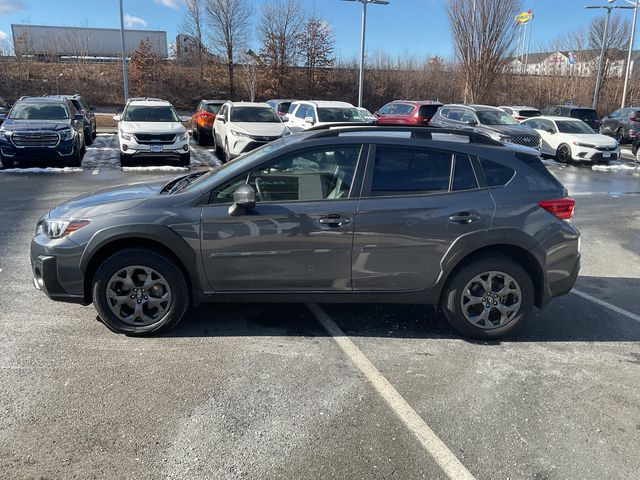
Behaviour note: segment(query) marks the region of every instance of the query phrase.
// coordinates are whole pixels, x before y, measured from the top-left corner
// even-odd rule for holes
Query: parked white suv
[[[224,160],[228,161],[242,154],[291,133],[274,110],[266,103],[234,102],[226,102],[221,108],[215,119],[213,127],[213,136],[216,153],[224,155]]]
[[[113,117],[118,123],[118,136],[119,140],[121,164],[126,164],[131,158],[156,157],[178,158],[181,166],[189,166],[190,160],[189,135],[176,111],[169,101],[149,98],[134,98],[127,102],[122,113]]]
[[[332,101],[296,101],[291,104],[286,118],[287,124],[292,132],[299,132],[315,126],[319,126],[329,124],[352,123],[366,123],[366,120],[359,110],[351,104],[346,102]]]

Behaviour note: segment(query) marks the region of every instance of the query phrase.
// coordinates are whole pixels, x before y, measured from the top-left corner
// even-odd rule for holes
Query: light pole
[[[127,62],[126,58],[125,41],[124,19],[123,0],[119,0],[120,9],[121,39],[122,66],[124,88],[124,92],[125,104],[129,97],[128,78]]]
[[[610,17],[612,9],[633,9],[633,7],[625,6],[601,5],[603,6],[585,6],[586,9],[598,9],[602,8],[607,10],[607,14],[605,18],[605,24],[601,46],[601,50],[597,75],[593,99],[592,108],[596,109],[602,81],[602,75],[604,66],[606,49],[608,37],[608,30]],[[611,4],[617,0],[608,0],[608,3]]]
[[[628,84],[630,76],[631,70],[631,61],[632,53],[635,37],[635,33],[637,18],[637,14],[640,0],[633,2],[629,0],[624,0],[628,3],[634,5],[633,10],[634,8],[632,27],[630,40],[628,53],[626,65],[624,85],[623,90],[623,94],[621,104],[621,108],[625,107],[628,89]]]
[[[372,4],[389,5],[389,0],[342,0],[345,1],[359,2],[363,4],[362,16],[361,39],[360,71],[359,74],[359,86],[358,107],[362,107],[362,103],[364,91],[364,72],[365,50],[366,26],[366,17],[367,5],[371,3]]]

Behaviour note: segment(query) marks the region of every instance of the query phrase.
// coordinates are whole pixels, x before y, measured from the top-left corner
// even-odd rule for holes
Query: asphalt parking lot
[[[440,315],[427,308],[408,305],[310,305],[222,304],[200,306],[171,332],[155,338],[132,338],[113,334],[97,321],[94,308],[52,302],[32,287],[28,248],[38,218],[48,209],[75,195],[123,183],[165,178],[187,170],[170,164],[120,166],[113,136],[100,135],[78,169],[49,168],[44,165],[0,171],[0,479],[90,479],[94,478],[171,479],[433,479],[456,478],[497,479],[640,479],[640,307],[637,301],[640,279],[640,165],[626,158],[607,167],[566,166],[547,159],[547,168],[565,184],[577,201],[574,223],[582,232],[583,267],[575,291],[533,314],[527,323],[502,341],[471,342],[461,339]],[[212,150],[193,145],[191,170],[214,168],[219,162]]]

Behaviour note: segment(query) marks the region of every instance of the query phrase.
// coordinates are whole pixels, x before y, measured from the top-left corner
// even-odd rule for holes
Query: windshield
[[[504,111],[492,110],[480,110],[475,112],[479,120],[480,124],[487,125],[515,125],[519,123]]]
[[[556,124],[560,133],[579,134],[592,134],[596,133],[593,129],[583,122],[581,121],[557,121]]]
[[[30,120],[65,120],[70,118],[69,113],[65,105],[56,103],[57,104],[36,104],[22,103],[14,106],[10,114],[9,118],[13,119]]]
[[[205,104],[203,108],[205,111],[213,114],[217,114],[221,108],[223,104]]]
[[[236,175],[246,168],[247,162],[252,162],[266,156],[274,150],[281,147],[283,143],[281,138],[258,148],[240,156],[233,160],[224,164],[192,181],[185,190],[201,187],[207,188],[207,182],[214,181],[222,175],[232,177]]]
[[[539,110],[520,110],[518,116],[528,118],[539,116],[541,115]]]
[[[598,118],[595,110],[591,109],[574,109],[572,110],[571,111],[571,116],[577,118],[584,120],[595,120]]]
[[[360,107],[359,106],[358,110],[362,115],[371,117],[372,115],[367,109]]]
[[[232,107],[230,121],[233,122],[267,123],[281,123],[280,119],[272,108],[268,107]]]
[[[180,122],[179,117],[172,106],[157,106],[135,105],[130,105],[126,108],[123,119],[125,121],[152,122]]]
[[[282,102],[278,105],[277,110],[278,112],[282,114],[286,114],[288,112],[292,102]]]
[[[320,122],[342,123],[343,122],[358,122],[362,123],[366,120],[364,118],[356,108],[318,108],[318,117]]]

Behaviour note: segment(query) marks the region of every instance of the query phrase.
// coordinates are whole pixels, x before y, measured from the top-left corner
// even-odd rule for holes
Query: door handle
[[[339,227],[345,225],[351,224],[351,219],[340,215],[332,214],[319,219],[319,224],[326,225],[332,227]]]
[[[467,224],[477,221],[481,219],[480,215],[472,212],[461,212],[457,214],[450,216],[449,220],[456,223]]]

